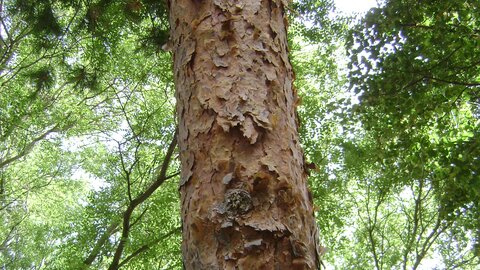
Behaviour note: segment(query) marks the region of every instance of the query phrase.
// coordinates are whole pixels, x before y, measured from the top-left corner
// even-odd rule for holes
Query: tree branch
[[[176,130],[168,149],[162,164],[161,171],[154,182],[142,193],[132,200],[131,200],[127,209],[123,214],[123,221],[122,236],[115,252],[114,257],[109,269],[119,269],[119,263],[130,229],[136,221],[132,224],[130,224],[130,219],[132,214],[136,207],[142,203],[151,196],[156,189],[165,181],[180,174],[176,173],[166,177],[166,173],[174,152],[176,146],[178,130]],[[112,234],[118,231],[118,226],[121,221],[116,221],[110,225],[110,226],[99,239],[87,258],[84,261],[82,269],[86,269],[91,265],[98,255],[101,248]]]
[[[107,229],[97,241],[94,247],[90,253],[87,257],[83,262],[83,266],[82,269],[87,269],[93,262],[98,255],[102,247],[111,235],[117,231],[118,231],[118,225],[121,223],[118,221],[114,221]]]
[[[8,158],[4,160],[0,160],[0,168],[2,168],[28,154],[38,142],[46,138],[51,133],[59,131],[59,124],[56,124],[56,125],[39,136],[35,138],[28,144],[24,147],[22,151],[21,151],[16,155],[10,158]]]
[[[369,205],[370,201],[370,191],[371,193],[370,187],[371,189],[370,184],[367,184],[367,200],[366,204],[368,224],[368,229],[367,227],[368,233],[368,239],[370,243],[371,247],[371,250],[373,257],[376,269],[381,270],[382,268],[382,263],[380,258],[379,257],[376,247],[376,243],[374,235],[374,231],[376,230],[377,224],[377,219],[379,206],[383,203],[383,198],[378,198],[377,202],[376,202],[374,210],[373,220],[372,222],[372,217],[370,215]]]
[[[161,167],[160,173],[156,179],[142,194],[138,195],[135,199],[131,200],[126,210],[123,215],[123,221],[122,234],[118,245],[114,255],[113,259],[108,269],[111,270],[117,270],[119,267],[119,262],[121,258],[126,242],[129,236],[130,230],[130,219],[132,214],[136,207],[142,203],[152,195],[163,183],[167,179],[174,176],[170,176],[167,178],[166,174],[175,149],[177,141],[177,130],[176,130],[169,146]]]
[[[446,83],[451,84],[464,86],[469,87],[476,87],[480,86],[480,82],[465,82],[453,81],[444,79],[440,79],[435,77],[426,76],[423,78],[432,80],[434,81]]]
[[[149,243],[142,246],[136,250],[131,254],[128,256],[120,263],[119,264],[118,268],[122,267],[123,266],[129,262],[129,261],[143,252],[147,251],[148,250],[153,246],[165,239],[176,233],[181,231],[181,227],[177,227],[161,237]]]

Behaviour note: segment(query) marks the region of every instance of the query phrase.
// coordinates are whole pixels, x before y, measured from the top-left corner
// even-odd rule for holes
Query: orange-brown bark
[[[293,72],[288,57],[284,5],[282,1],[264,0],[170,0],[171,39],[173,46],[174,68],[179,126],[179,143],[182,171],[180,187],[182,208],[183,236],[182,250],[186,269],[317,269],[319,263],[316,251],[317,231],[313,214],[312,200],[307,188],[303,156],[299,143],[295,108],[296,94],[292,86]]]

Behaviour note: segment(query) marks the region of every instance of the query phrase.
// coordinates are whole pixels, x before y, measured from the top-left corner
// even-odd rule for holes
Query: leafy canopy
[[[160,49],[168,40],[168,21],[165,1],[152,0],[96,1],[59,0],[5,0],[0,4],[0,218],[0,267],[7,269],[181,269],[177,182],[179,167],[174,149],[175,127],[171,55]],[[290,57],[296,71],[296,87],[302,100],[298,105],[302,141],[311,172],[310,184],[315,202],[325,265],[341,269],[385,269],[430,267],[434,260],[439,268],[474,269],[479,262],[480,240],[479,118],[480,84],[480,7],[476,0],[427,1],[395,0],[386,1],[357,20],[339,15],[330,0],[298,0],[289,7]]]

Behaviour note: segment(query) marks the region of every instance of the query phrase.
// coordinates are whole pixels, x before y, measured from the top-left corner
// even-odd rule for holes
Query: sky
[[[336,6],[338,10],[347,13],[361,13],[365,12],[376,5],[376,0],[334,0]]]

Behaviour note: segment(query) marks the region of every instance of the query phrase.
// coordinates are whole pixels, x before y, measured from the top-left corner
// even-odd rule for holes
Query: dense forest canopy
[[[0,269],[181,269],[179,201],[178,197],[179,165],[175,144],[176,132],[175,104],[166,2],[157,0],[92,1],[60,0],[2,0],[0,8],[0,228]],[[436,1],[386,0],[359,17],[348,17],[337,13],[331,0],[297,0],[288,6],[290,57],[296,73],[295,85],[301,98],[298,103],[302,142],[310,171],[310,185],[315,203],[324,265],[329,269],[475,269],[480,262],[480,133],[480,2],[472,0],[446,0]]]

